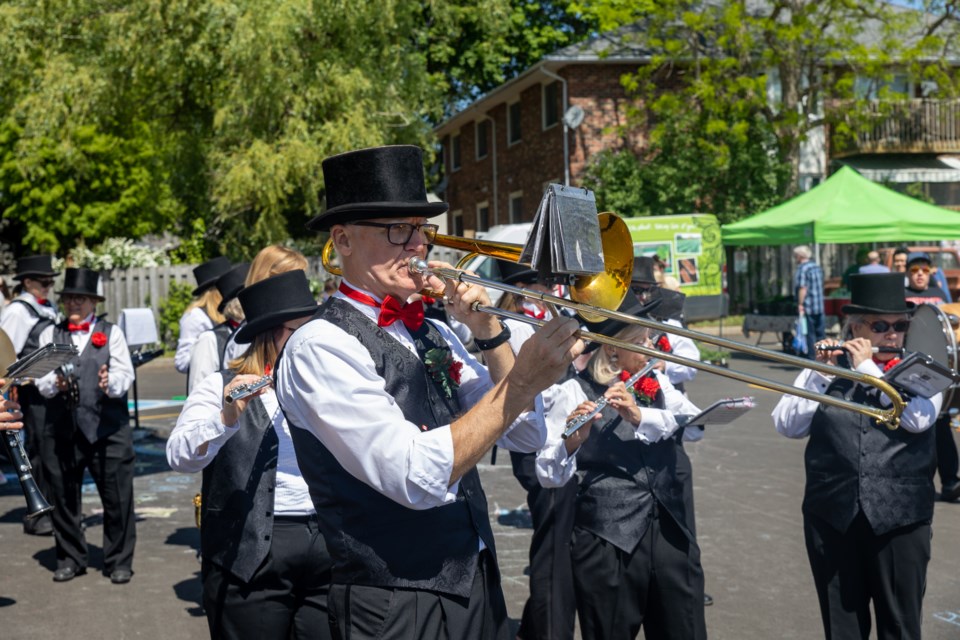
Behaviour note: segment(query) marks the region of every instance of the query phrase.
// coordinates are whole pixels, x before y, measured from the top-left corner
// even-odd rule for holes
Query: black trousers
[[[108,574],[117,568],[131,569],[136,537],[133,490],[134,456],[131,429],[124,428],[94,443],[89,443],[79,431],[73,428],[72,420],[68,415],[65,420],[54,424],[49,434],[53,441],[44,443],[41,451],[54,506],[53,520],[58,568],[68,567],[86,568],[88,563],[87,546],[81,525],[82,485],[84,470],[88,470],[93,478],[103,505],[103,537],[104,573]]]
[[[642,629],[647,640],[702,640],[706,638],[704,603],[704,581],[699,559],[700,551],[696,543],[689,540],[674,520],[661,508],[635,550],[627,553],[581,527],[575,527],[572,553],[580,629],[584,640],[634,640]]]
[[[921,639],[921,608],[925,587],[926,571],[930,556],[932,530],[929,523],[918,523],[881,535],[874,534],[867,519],[861,511],[846,532],[841,533],[816,516],[804,513],[804,530],[808,555],[817,591],[826,640],[865,640],[871,635],[870,601],[874,605],[878,640]]]
[[[514,474],[527,491],[527,501],[531,512],[534,529],[529,552],[530,574],[530,595],[524,606],[518,636],[523,640],[573,640],[576,616],[576,601],[573,583],[573,569],[571,559],[571,540],[575,515],[575,502],[578,484],[575,478],[561,488],[551,489],[542,487],[536,477],[534,469],[535,454],[510,453]]]
[[[692,464],[690,459],[684,448],[681,431],[681,435],[674,437],[677,447],[676,477],[682,483],[683,489],[683,500],[686,519],[685,523],[687,527],[695,537],[696,533],[694,502],[693,482],[692,475]]]
[[[960,460],[950,424],[950,415],[945,412],[938,419],[935,424],[936,447],[937,457],[937,468],[942,488],[947,487],[959,481],[958,474],[960,470]]]
[[[509,640],[509,628],[504,600],[493,555],[485,549],[480,555],[469,599],[431,591],[354,585],[333,584],[330,591],[330,614],[336,640]]]
[[[248,584],[204,557],[202,565],[203,603],[206,612],[211,638],[237,640],[242,639],[259,640],[263,638],[328,640],[332,637],[329,624],[328,601],[331,573],[331,560],[315,518],[290,518],[277,517],[274,523],[271,550]]]

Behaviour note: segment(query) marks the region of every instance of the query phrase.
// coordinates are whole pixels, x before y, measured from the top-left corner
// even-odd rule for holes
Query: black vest
[[[398,504],[348,473],[312,433],[299,427],[288,417],[298,462],[310,491],[333,562],[332,583],[430,590],[466,597],[470,594],[478,559],[480,538],[493,553],[494,549],[486,499],[475,467],[461,478],[456,501],[436,508],[414,510]],[[432,380],[422,361],[347,302],[331,297],[313,317],[326,320],[358,339],[369,352],[380,376],[384,377],[385,387],[409,421],[429,430],[450,423],[461,413],[457,397],[448,399],[438,384]],[[435,327],[426,321],[416,339],[427,348],[448,346]],[[314,407],[322,415],[324,407]]]
[[[648,445],[636,438],[634,426],[622,420],[610,405],[604,408],[589,437],[577,453],[577,466],[580,484],[577,499],[575,524],[591,532],[627,553],[632,552],[645,534],[656,512],[668,512],[692,542],[694,538],[687,526],[683,498],[683,486],[676,475],[677,447],[672,437]],[[582,377],[577,379],[590,399],[600,397],[609,387]],[[653,408],[664,409],[664,399],[661,391]]]
[[[16,399],[21,406],[23,413],[24,429],[27,439],[39,437],[47,417],[46,412],[47,399],[43,397],[33,384],[18,386]],[[36,320],[28,335],[23,347],[17,355],[18,359],[28,356],[40,348],[40,335],[47,327],[54,324],[54,320],[39,313],[33,304],[22,298],[16,298],[10,302],[24,305]]]
[[[249,582],[266,557],[271,547],[279,444],[277,435],[259,397],[254,397],[240,417],[238,431],[230,437],[202,473],[201,550],[203,556],[245,582]],[[232,371],[222,371],[224,387],[237,375]]]
[[[875,534],[881,535],[897,528],[919,522],[930,522],[934,512],[935,430],[931,428],[919,434],[909,432],[904,429],[890,430],[867,417],[847,410],[821,405],[813,417],[808,444],[805,453],[806,485],[803,509],[827,522],[839,532],[844,532],[859,512],[863,511]],[[827,394],[862,404],[880,406],[876,391],[848,380],[838,379],[825,390]]]
[[[11,304],[17,303],[22,305],[27,308],[36,321],[30,331],[24,346],[17,355],[18,359],[26,356],[38,350],[40,346],[39,341],[40,334],[48,327],[54,323],[54,320],[39,313],[35,307],[25,299],[18,298],[11,301]]]
[[[99,371],[102,365],[109,366],[110,356],[109,336],[111,331],[118,330],[113,324],[101,319],[96,319],[91,338],[82,352],[72,360],[79,389],[79,405],[72,411],[75,425],[89,442],[93,443],[122,429],[129,426],[129,412],[126,392],[120,398],[111,398],[99,388]],[[59,421],[71,412],[63,393],[53,398],[48,405],[48,411],[54,421]],[[66,321],[54,326],[53,342],[60,344],[72,344]],[[98,332],[104,333],[109,341],[102,347],[96,347],[93,343],[92,335]]]
[[[218,369],[224,369],[228,366],[225,360],[226,347],[231,337],[237,330],[228,322],[224,322],[215,326],[212,330],[216,339],[218,359]]]

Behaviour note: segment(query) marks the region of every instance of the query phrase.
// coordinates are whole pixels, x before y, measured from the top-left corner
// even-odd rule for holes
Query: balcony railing
[[[927,100],[919,99],[906,101],[877,101],[867,104],[865,113],[863,103],[858,105],[852,102],[838,101],[830,105],[831,119],[848,123],[853,132],[840,136],[836,128],[831,136],[831,150],[834,157],[865,153],[960,153],[960,100]]]

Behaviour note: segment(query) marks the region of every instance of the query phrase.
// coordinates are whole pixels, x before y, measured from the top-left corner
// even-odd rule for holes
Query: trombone
[[[624,222],[612,213],[601,213],[599,217],[606,272],[595,276],[579,276],[570,284],[571,300],[536,291],[528,290],[470,275],[460,267],[474,255],[480,254],[520,263],[521,245],[438,235],[433,244],[472,252],[453,268],[429,267],[423,259],[410,257],[408,265],[411,272],[434,275],[442,279],[479,285],[574,310],[587,321],[594,322],[610,319],[692,339],[776,362],[814,370],[824,374],[847,379],[876,388],[891,400],[891,408],[885,409],[863,405],[768,379],[667,353],[582,329],[577,334],[581,339],[608,345],[726,377],[769,390],[852,411],[876,420],[892,430],[897,428],[906,403],[894,387],[882,379],[855,371],[780,353],[652,320],[637,317],[614,310],[619,306],[629,289],[633,260],[632,240]],[[542,327],[546,321],[476,303],[474,310]],[[340,270],[331,265],[332,242],[328,241],[322,255],[324,269],[338,276]]]

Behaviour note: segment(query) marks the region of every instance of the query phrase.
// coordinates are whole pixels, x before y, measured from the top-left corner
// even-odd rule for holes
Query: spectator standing
[[[815,343],[825,337],[823,289],[823,274],[821,268],[812,259],[812,253],[809,247],[804,244],[793,249],[794,258],[797,264],[797,269],[794,276],[794,292],[797,302],[798,314],[806,318],[807,330],[806,336],[807,350],[807,358],[816,359]]]
[[[916,304],[932,304],[938,307],[948,301],[946,296],[941,288],[931,283],[932,264],[929,254],[922,252],[916,252],[909,255],[907,263],[907,272],[908,284],[905,290],[905,296],[907,300]]]
[[[890,273],[890,268],[882,264],[879,252],[872,250],[867,253],[867,263],[859,267],[859,274],[884,273]]]

